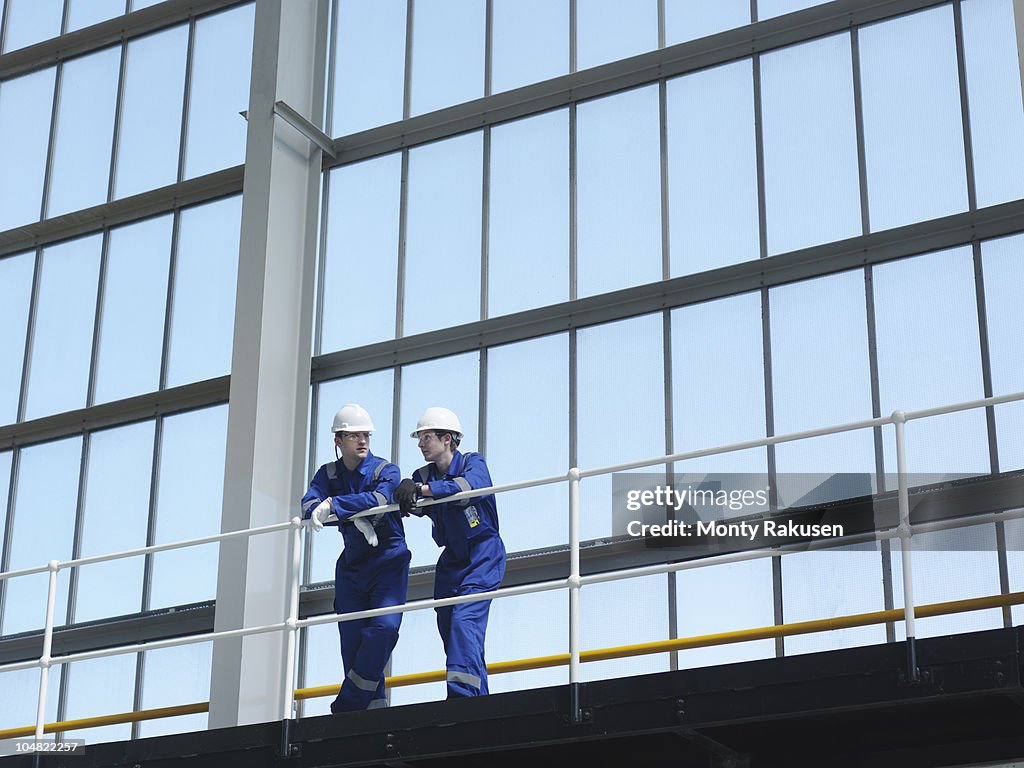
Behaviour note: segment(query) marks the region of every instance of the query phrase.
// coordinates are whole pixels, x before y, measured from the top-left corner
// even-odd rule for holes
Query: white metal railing
[[[42,653],[38,659],[0,666],[0,674],[38,667],[40,676],[35,733],[37,741],[43,738],[49,669],[53,665],[230,638],[280,631],[286,632],[284,669],[281,682],[282,711],[287,719],[294,716],[295,635],[300,627],[368,618],[386,614],[431,609],[437,607],[563,589],[569,589],[569,678],[574,718],[579,716],[578,686],[580,673],[580,589],[587,585],[698,568],[865,541],[899,539],[901,543],[904,593],[904,618],[911,675],[916,672],[912,558],[909,544],[914,532],[921,533],[1024,517],[1024,508],[952,520],[910,525],[906,464],[906,422],[951,413],[1024,400],[1024,392],[910,412],[894,411],[892,415],[720,446],[588,469],[571,468],[568,473],[467,491],[443,498],[422,500],[420,507],[480,496],[565,482],[569,483],[569,573],[567,578],[506,588],[479,594],[420,601],[384,608],[298,619],[302,520],[296,516],[287,522],[61,562],[54,560],[45,565],[0,573],[0,580],[45,572],[49,574]],[[895,426],[898,487],[899,521],[898,527],[814,542],[786,545],[583,576],[580,570],[580,483],[585,478],[891,424]],[[291,560],[289,565],[287,619],[278,623],[75,653],[51,657],[58,571],[79,566],[287,530],[292,540]],[[352,517],[362,517],[398,509],[394,504],[369,509]]]

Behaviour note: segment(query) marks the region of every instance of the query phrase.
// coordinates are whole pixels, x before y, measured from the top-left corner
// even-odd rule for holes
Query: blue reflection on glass
[[[35,259],[31,252],[0,259],[0,358],[10,362],[0,368],[0,424],[14,423],[17,419],[18,402],[21,388],[22,364],[16,362],[24,359],[27,326],[32,292],[32,276]]]
[[[392,424],[394,381],[394,371],[389,369],[322,383],[319,387],[317,416],[316,414],[313,473],[325,463],[337,459],[331,429],[334,415],[344,404],[359,403],[369,412],[375,428],[370,443],[370,450],[375,455],[397,463],[392,446]],[[339,529],[331,528],[311,538],[312,556],[310,584],[334,579],[334,565],[343,546]],[[408,476],[413,469],[404,467],[404,476]],[[335,627],[329,627],[334,633],[335,643],[337,639]]]
[[[861,234],[860,198],[853,94],[850,37],[843,33],[766,54],[761,58],[764,135],[765,195],[769,256]]]
[[[65,63],[62,71],[56,133],[46,214],[48,218],[106,202],[108,189],[121,48],[117,46]]]
[[[1024,264],[1024,235],[984,242],[982,248],[987,326],[993,395],[1010,394],[1024,391],[1024,351],[1020,343],[1024,335],[1024,312],[1022,308],[1020,278],[1021,269]],[[996,406],[996,430],[999,454],[999,469],[1005,471],[1024,468],[1024,400]]]
[[[102,236],[98,234],[43,249],[28,381],[25,414],[27,420],[85,406],[89,374]]]
[[[0,231],[39,220],[51,119],[56,68],[52,67],[0,83],[0,166],[4,171],[0,176]]]
[[[757,0],[757,10],[758,20],[762,20],[782,15],[814,6],[823,4],[824,0]]]
[[[582,297],[659,280],[662,276],[661,250],[660,155],[658,87],[654,85],[580,104],[578,108],[577,195],[578,296]]]
[[[671,45],[696,39],[715,33],[750,24],[750,2],[746,0],[719,0],[713,3],[703,2],[692,2],[692,0],[666,0],[665,7],[666,44]]]
[[[968,0],[962,3],[965,62],[972,145],[978,206],[982,207],[1024,197],[1024,113],[1016,37],[1014,31],[1014,14],[1012,0]]]
[[[401,183],[401,155],[396,153],[331,170],[328,199],[324,280],[321,352],[325,353],[394,338]],[[364,290],[353,290],[353,286],[364,286]]]
[[[656,0],[636,0],[626,3],[615,0],[577,0],[577,69],[581,70],[656,49],[658,45],[658,13]]]
[[[862,28],[860,35],[860,56],[870,223],[873,232],[958,212],[967,209],[966,177],[952,8],[948,5]]]
[[[146,546],[147,537],[154,434],[154,422],[150,421],[91,434],[85,496],[80,524],[80,557],[86,557],[124,551]],[[74,621],[83,622],[105,617],[136,613],[142,609],[142,592],[144,573],[144,557],[134,557],[79,567]]]
[[[408,207],[405,284],[404,336],[479,320],[482,190],[482,134],[477,132],[412,149],[409,154]]]
[[[166,301],[172,217],[167,215],[112,230],[109,236],[100,325],[94,402],[101,403],[158,390],[163,343],[163,331]]]
[[[189,412],[164,419],[159,467],[154,544],[161,544],[212,535],[220,532],[226,438],[227,405]],[[214,599],[216,589],[218,544],[207,545],[153,554],[149,609]]]
[[[241,197],[236,196],[182,211],[180,215],[178,245],[176,258],[166,382],[169,387],[226,374],[230,371],[233,337],[234,309],[239,252]]]
[[[484,0],[416,0],[413,27],[411,90],[411,115],[417,115],[484,96],[485,8]]]
[[[137,654],[121,654],[121,655],[75,662],[70,665],[67,674],[66,699],[63,718],[69,720],[133,711]],[[90,744],[131,739],[131,723],[123,723],[104,727],[65,731],[62,736],[66,739],[85,739]]]
[[[203,702],[209,700],[212,653],[212,643],[200,643],[145,652],[141,709],[147,709]],[[206,730],[208,714],[198,714],[144,721],[139,724],[139,736],[143,738],[174,733]]]
[[[89,26],[125,13],[125,0],[69,0],[67,16],[66,31],[68,32]]]
[[[249,4],[198,19],[195,26],[185,151],[184,178],[192,178],[243,163],[245,158],[247,123],[239,113],[248,110],[253,38],[254,4]]]
[[[760,293],[748,293],[728,298],[685,307],[672,311],[673,418],[675,451],[682,452],[765,437],[764,375]],[[678,465],[675,471],[766,472],[766,450],[761,448],[720,455]]]
[[[187,25],[181,25],[152,35],[129,41],[125,69],[114,188],[114,198],[121,198],[176,182],[177,178],[188,30]]]
[[[493,472],[501,472],[502,482],[513,482],[554,475],[563,475],[569,467],[568,436],[568,337],[561,334],[494,348],[488,352],[487,437],[487,457]],[[500,495],[502,534],[508,552],[565,544],[568,539],[568,514],[566,485],[560,484]]]
[[[678,636],[689,637],[775,625],[771,559],[761,559],[684,570],[677,573]],[[775,651],[774,640],[765,640],[684,650],[679,653],[679,667],[688,668],[774,657]],[[722,610],[722,605],[728,605],[730,610]]]
[[[6,728],[35,725],[40,679],[40,673],[38,668],[0,673],[0,690],[4,691],[4,696],[0,698],[0,723],[4,723]],[[63,665],[51,666],[48,679],[45,718],[46,723],[56,722],[61,681],[63,674]],[[10,742],[0,741],[0,746],[8,749],[1,754],[10,754]]]
[[[61,31],[63,0],[8,0],[9,4],[7,11],[3,49],[4,53],[22,48],[58,36]]]
[[[553,2],[549,0],[493,0],[492,92],[496,93],[552,78],[567,73],[569,65],[569,4],[564,0]]]
[[[334,61],[334,94],[330,134],[338,136],[401,120],[403,110],[406,33],[406,0],[341,0],[338,7],[337,28],[337,48]]]
[[[863,271],[851,271],[770,289],[773,409],[776,435],[873,418],[872,410],[864,278]],[[870,476],[874,471],[874,434],[868,429],[776,445],[776,466],[778,473],[824,473],[853,472],[864,473],[862,493],[871,493]],[[780,499],[794,501],[810,489],[799,487],[800,478],[780,478]],[[806,480],[817,483],[825,478],[815,477]]]
[[[670,80],[667,85],[668,172],[671,273],[673,277],[760,258],[756,158],[754,126],[752,65],[749,59]]]
[[[491,317],[567,300],[569,296],[568,254],[569,243],[568,112],[562,110],[494,127],[491,136],[489,231],[488,313]]]
[[[415,439],[410,437],[422,412],[429,406],[444,406],[456,412],[464,431],[464,437],[459,450],[464,453],[478,449],[479,429],[479,384],[480,356],[478,352],[459,355],[402,367],[400,420],[398,430],[399,442],[392,460],[397,460],[406,478],[425,463]],[[433,564],[440,553],[431,536],[429,520],[423,519],[409,519],[405,527],[409,546],[413,553],[412,566]],[[503,467],[490,466],[492,478],[496,483],[505,482]],[[502,505],[499,498],[498,507],[501,516]]]
[[[881,413],[888,415],[898,408],[907,411],[954,404],[983,397],[980,347],[972,254],[969,246],[883,264],[873,268]],[[909,422],[906,427],[908,471],[927,473],[989,472],[989,461],[984,410],[977,409]],[[884,441],[887,472],[895,471],[895,457],[893,440]]]
[[[664,363],[663,319],[661,314],[651,314],[632,319],[581,329],[577,336],[578,445],[577,466],[587,469],[662,455],[665,448]],[[611,531],[611,475],[588,478],[581,485],[581,537],[587,539],[609,535]],[[616,425],[627,425],[621,436],[617,429],[609,429],[609,415],[613,411]],[[656,467],[641,471],[658,472]]]
[[[580,634],[582,647],[588,649],[607,648],[668,639],[668,581],[664,574],[596,584],[582,590],[580,594]],[[581,666],[581,680],[605,679],[633,675],[667,671],[669,663],[668,654],[654,654],[585,664]]]
[[[506,661],[568,653],[569,632],[565,593],[558,590],[499,599],[493,602],[490,611],[486,641],[486,658],[495,661]],[[525,690],[554,685],[564,685],[567,679],[566,667],[553,667],[490,676],[488,682],[491,693],[519,690]],[[502,521],[502,534],[504,538],[507,515]],[[545,617],[539,622],[536,617]]]
[[[21,449],[9,547],[8,569],[13,570],[41,566],[52,560],[71,560],[81,460],[82,438],[77,436],[48,443],[39,444]],[[12,634],[43,627],[47,604],[48,574],[44,572],[8,580],[3,619],[3,634]],[[66,570],[58,573],[54,621],[55,626],[64,625],[67,612],[69,578]],[[40,514],[40,503],[46,503],[45,517]]]

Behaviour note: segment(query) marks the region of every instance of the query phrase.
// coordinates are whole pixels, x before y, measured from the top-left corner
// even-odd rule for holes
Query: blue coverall
[[[369,453],[354,471],[348,470],[341,459],[321,466],[301,501],[303,516],[307,518],[322,501],[329,497],[345,544],[336,564],[334,609],[338,614],[406,603],[410,558],[401,517],[397,511],[364,518],[372,521],[378,540],[377,547],[371,547],[350,518],[354,513],[389,503],[401,476],[397,466]],[[402,613],[395,613],[368,619],[342,622],[338,625],[345,676],[340,693],[330,707],[334,713],[386,706],[384,670],[398,639]]]
[[[421,514],[430,518],[433,524],[432,534],[435,542],[444,548],[438,561],[435,576],[434,597],[439,598],[480,593],[498,589],[505,571],[506,551],[500,535],[495,496],[490,495],[424,507]],[[485,636],[491,600],[486,600],[437,608],[437,624],[447,657],[446,673],[448,698],[488,694],[487,675],[484,654]],[[429,464],[413,472],[413,481],[428,484],[434,498],[442,498],[464,491],[493,485],[486,463],[481,454],[469,452],[464,455],[456,450],[446,473],[439,475],[435,464]]]

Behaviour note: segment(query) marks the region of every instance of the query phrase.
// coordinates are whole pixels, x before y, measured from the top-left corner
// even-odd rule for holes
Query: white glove
[[[367,517],[355,518],[352,521],[365,538],[370,547],[375,547],[379,544],[373,525]]]
[[[322,530],[327,519],[333,512],[331,499],[327,498],[318,505],[313,511],[310,517],[311,526],[315,533]]]

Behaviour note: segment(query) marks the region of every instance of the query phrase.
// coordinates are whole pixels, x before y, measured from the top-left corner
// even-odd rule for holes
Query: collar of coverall
[[[338,467],[340,472],[348,472],[352,471],[364,476],[368,476],[372,473],[371,464],[371,460],[376,458],[372,452],[368,450],[367,455],[354,470],[349,470],[345,465],[344,460],[340,458],[336,460],[336,464]]]

